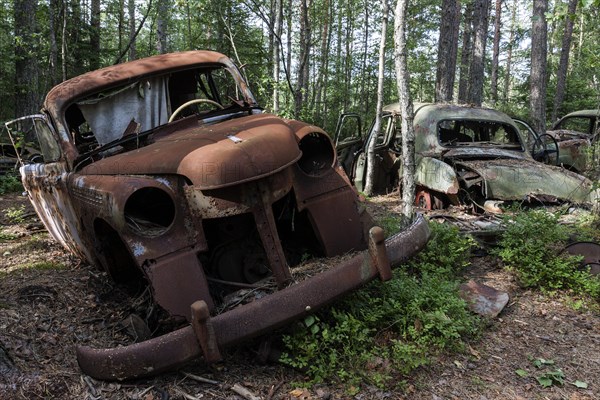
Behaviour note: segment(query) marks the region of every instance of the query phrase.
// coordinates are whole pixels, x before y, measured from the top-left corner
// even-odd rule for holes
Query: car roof
[[[229,58],[219,52],[198,50],[194,51],[181,52],[158,55],[111,66],[86,73],[63,82],[52,88],[46,97],[43,107],[51,113],[58,113],[65,106],[82,97],[125,83],[149,76],[187,68],[200,64],[223,64],[227,66],[233,66]]]
[[[486,121],[497,121],[506,123],[510,125],[514,125],[514,121],[507,115],[502,112],[493,109],[482,107],[478,107],[470,105],[461,105],[449,103],[414,103],[415,124],[427,121],[428,123],[451,119],[473,119]],[[383,112],[398,113],[401,109],[399,103],[394,103],[384,107]]]
[[[586,110],[581,110],[575,111],[567,114],[562,118],[571,117],[596,117],[600,115],[600,111],[596,109],[590,109]]]

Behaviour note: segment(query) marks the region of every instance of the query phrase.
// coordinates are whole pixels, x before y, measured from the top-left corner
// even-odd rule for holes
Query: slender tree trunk
[[[168,52],[167,45],[167,39],[168,35],[167,31],[168,27],[169,9],[169,0],[159,0],[157,8],[157,48],[158,53],[163,54]]]
[[[136,38],[137,34],[136,35],[135,12],[135,0],[128,0],[129,25],[129,60],[133,60],[137,59],[137,49],[136,42],[137,42]]]
[[[517,9],[519,0],[514,0],[511,13],[511,24],[509,36],[507,55],[506,66],[506,74],[504,84],[503,103],[507,104],[510,98],[511,83],[512,61],[513,47],[515,34]]]
[[[533,128],[540,134],[545,134],[546,109],[545,107],[546,89],[547,55],[547,27],[546,14],[548,7],[548,0],[534,0],[533,5],[531,57],[530,92],[530,104]]]
[[[60,12],[58,0],[50,0],[49,7],[49,30],[50,52],[49,56],[50,72],[50,86],[54,86],[59,82],[58,61],[58,55],[57,32]]]
[[[321,121],[321,117],[323,112],[323,92],[325,89],[329,59],[329,40],[330,34],[329,23],[330,13],[329,15],[330,5],[329,6],[330,0],[325,0],[324,3],[323,29],[321,35],[321,46],[320,44],[321,62],[317,81],[317,85],[315,89],[316,95],[315,120],[322,125],[324,121]]]
[[[274,5],[274,25],[273,29],[276,34],[273,43],[273,51],[272,55],[273,63],[273,112],[278,114],[280,107],[279,97],[280,67],[280,40],[282,32],[282,19],[283,17],[282,0],[275,0]]]
[[[501,36],[501,27],[502,5],[502,0],[496,0],[495,9],[494,32],[492,61],[491,80],[490,88],[492,101],[494,107],[498,101],[498,83],[499,61],[499,52]]]
[[[483,99],[483,91],[484,69],[486,43],[488,27],[490,0],[474,0],[474,36],[472,61],[470,71],[469,96],[469,103],[473,104],[477,106],[481,106]]]
[[[345,52],[344,75],[344,93],[350,93],[351,89],[352,67],[353,59],[352,54],[353,56],[353,42],[354,20],[353,11],[350,3],[347,6],[347,17],[345,35],[344,44],[345,42]],[[349,100],[349,96],[344,96],[343,109],[346,110],[349,108],[350,101]]]
[[[67,19],[68,9],[67,4],[67,0],[62,0],[62,28],[61,51],[62,76],[62,81],[65,81],[67,78]]]
[[[379,53],[378,82],[377,93],[376,118],[373,133],[368,144],[367,155],[367,173],[365,187],[365,193],[368,195],[372,195],[374,190],[375,170],[375,149],[381,126],[381,114],[383,106],[384,84],[385,50],[386,35],[388,19],[388,7],[387,0],[382,0],[383,15]]]
[[[365,92],[365,83],[368,79],[366,71],[367,69],[368,48],[369,28],[370,23],[369,18],[369,8],[374,4],[369,1],[364,1],[364,24],[362,57],[360,79],[361,79],[360,86],[360,90],[357,86],[357,96],[362,99],[366,102],[370,96]],[[364,108],[368,109],[368,105],[366,103]]]
[[[562,41],[562,45],[559,64],[557,71],[557,85],[551,117],[551,122],[557,121],[558,113],[564,99],[566,82],[569,60],[575,14],[578,0],[569,0],[568,14],[565,20],[565,26]]]
[[[468,103],[470,66],[472,57],[473,17],[473,2],[468,2],[465,9],[463,27],[462,47],[461,51],[460,74],[459,80],[458,101],[461,103]]]
[[[37,55],[31,50],[36,48],[36,34],[37,26],[36,22],[37,0],[15,0],[14,5],[15,45],[14,49],[15,53],[15,106],[14,111],[16,115],[21,116],[36,113],[39,108],[39,95],[38,78],[39,72]]]
[[[450,102],[453,98],[454,85],[456,69],[459,29],[461,12],[460,0],[442,0],[441,21],[438,50],[435,102]]]
[[[402,213],[407,221],[412,220],[414,212],[415,184],[414,180],[415,166],[415,136],[413,124],[413,107],[409,89],[408,53],[406,46],[406,39],[405,35],[406,27],[406,13],[408,6],[408,0],[398,0],[395,13],[395,55],[396,65],[397,85],[402,115],[402,158],[403,162],[402,177]]]
[[[95,70],[100,68],[100,0],[91,0],[90,30],[90,56],[89,61],[91,70]]]
[[[300,116],[302,108],[305,103],[308,93],[309,60],[310,48],[310,43],[311,37],[308,13],[310,0],[300,0],[300,33],[299,44],[300,50],[298,64],[297,86],[295,96],[295,114],[297,118]]]

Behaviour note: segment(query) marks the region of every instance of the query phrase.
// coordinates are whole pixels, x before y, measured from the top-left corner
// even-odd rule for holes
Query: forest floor
[[[190,364],[181,370],[152,378],[116,383],[96,381],[82,374],[77,365],[74,348],[77,343],[92,343],[98,347],[111,347],[131,343],[131,330],[125,321],[142,300],[132,298],[109,282],[105,275],[69,256],[42,228],[27,200],[17,194],[0,197],[0,378],[0,399],[134,399],[147,400],[170,399],[244,399],[231,389],[239,384],[260,399],[330,399],[343,398],[366,399],[565,399],[573,400],[600,399],[600,312],[582,309],[577,301],[564,297],[552,297],[519,288],[511,274],[502,269],[497,260],[489,256],[475,257],[464,279],[473,279],[509,293],[510,301],[499,317],[489,321],[481,337],[469,343],[465,352],[439,355],[434,362],[407,376],[400,389],[383,390],[363,385],[356,395],[349,395],[344,386],[332,383],[298,390],[304,377],[301,373],[281,365],[259,363],[254,342],[225,351],[223,363],[208,367],[199,362]],[[375,210],[396,210],[397,200],[393,195],[373,199]],[[535,378],[564,375],[564,383],[543,388]],[[12,224],[4,214],[7,209],[17,209],[24,206],[23,221]],[[194,376],[210,379],[214,383],[200,383]]]

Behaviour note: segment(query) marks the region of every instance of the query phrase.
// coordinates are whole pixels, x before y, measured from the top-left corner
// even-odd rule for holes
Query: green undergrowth
[[[282,357],[283,362],[304,372],[308,378],[307,384],[336,380],[352,385],[364,382],[381,386],[394,386],[400,384],[402,377],[418,367],[430,363],[435,355],[444,350],[456,350],[462,348],[464,339],[477,334],[481,325],[478,318],[468,311],[465,302],[457,296],[458,276],[469,263],[470,250],[473,244],[472,239],[459,234],[457,229],[431,222],[432,237],[427,247],[409,263],[395,270],[391,281],[383,282],[375,281],[326,310],[306,318],[282,338],[287,351]]]
[[[21,181],[16,175],[12,174],[6,174],[0,176],[0,195],[4,195],[4,194],[23,191],[23,187]]]
[[[520,212],[509,217],[505,217],[507,229],[503,234],[494,252],[510,270],[514,271],[521,285],[525,287],[537,288],[545,292],[566,291],[576,296],[586,296],[589,300],[600,301],[600,277],[592,277],[585,268],[580,267],[581,257],[571,256],[563,252],[564,247],[573,240],[577,241],[593,239],[596,234],[593,227],[597,226],[594,221],[586,220],[569,225],[559,224],[559,214],[549,212],[545,210],[532,210]]]

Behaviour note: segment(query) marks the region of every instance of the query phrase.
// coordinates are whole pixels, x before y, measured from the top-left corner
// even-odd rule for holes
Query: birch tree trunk
[[[387,0],[382,0],[383,16],[382,20],[381,35],[379,54],[378,81],[376,111],[376,117],[373,129],[373,133],[370,137],[367,150],[367,173],[365,187],[365,193],[368,195],[372,195],[374,190],[375,170],[375,148],[380,130],[381,126],[381,114],[383,106],[384,84],[385,52],[385,46],[388,18],[388,13],[389,15]]]
[[[568,14],[565,19],[565,25],[562,40],[562,44],[559,64],[557,72],[557,84],[551,117],[551,122],[555,122],[558,116],[558,112],[562,105],[564,99],[569,60],[575,14],[578,0],[570,0],[568,7]]]
[[[495,106],[498,100],[498,83],[499,61],[499,51],[501,35],[501,27],[502,5],[502,0],[496,0],[495,9],[494,31],[493,46],[492,65],[491,76],[490,93],[491,91],[492,104]]]
[[[483,99],[483,88],[484,70],[485,54],[488,26],[490,0],[474,0],[474,12],[473,16],[474,24],[474,36],[472,61],[470,69],[469,90],[469,103],[473,104],[477,106],[481,106]]]
[[[547,23],[545,14],[548,7],[548,0],[533,0],[532,32],[531,57],[530,92],[530,104],[533,128],[540,135],[545,133],[545,126],[546,114],[545,109],[546,87],[547,55]]]
[[[402,160],[403,164],[402,175],[402,213],[406,221],[412,220],[414,211],[415,185],[414,179],[415,165],[415,159],[414,155],[415,147],[415,137],[413,123],[413,107],[409,89],[408,54],[407,50],[405,33],[406,29],[406,14],[408,6],[408,0],[398,0],[395,13],[395,29],[394,33],[395,47],[395,64],[397,79],[397,85],[402,115]]]
[[[436,102],[448,102],[452,101],[454,87],[456,68],[460,19],[461,13],[460,0],[442,0],[441,21],[438,50],[435,99]]]

